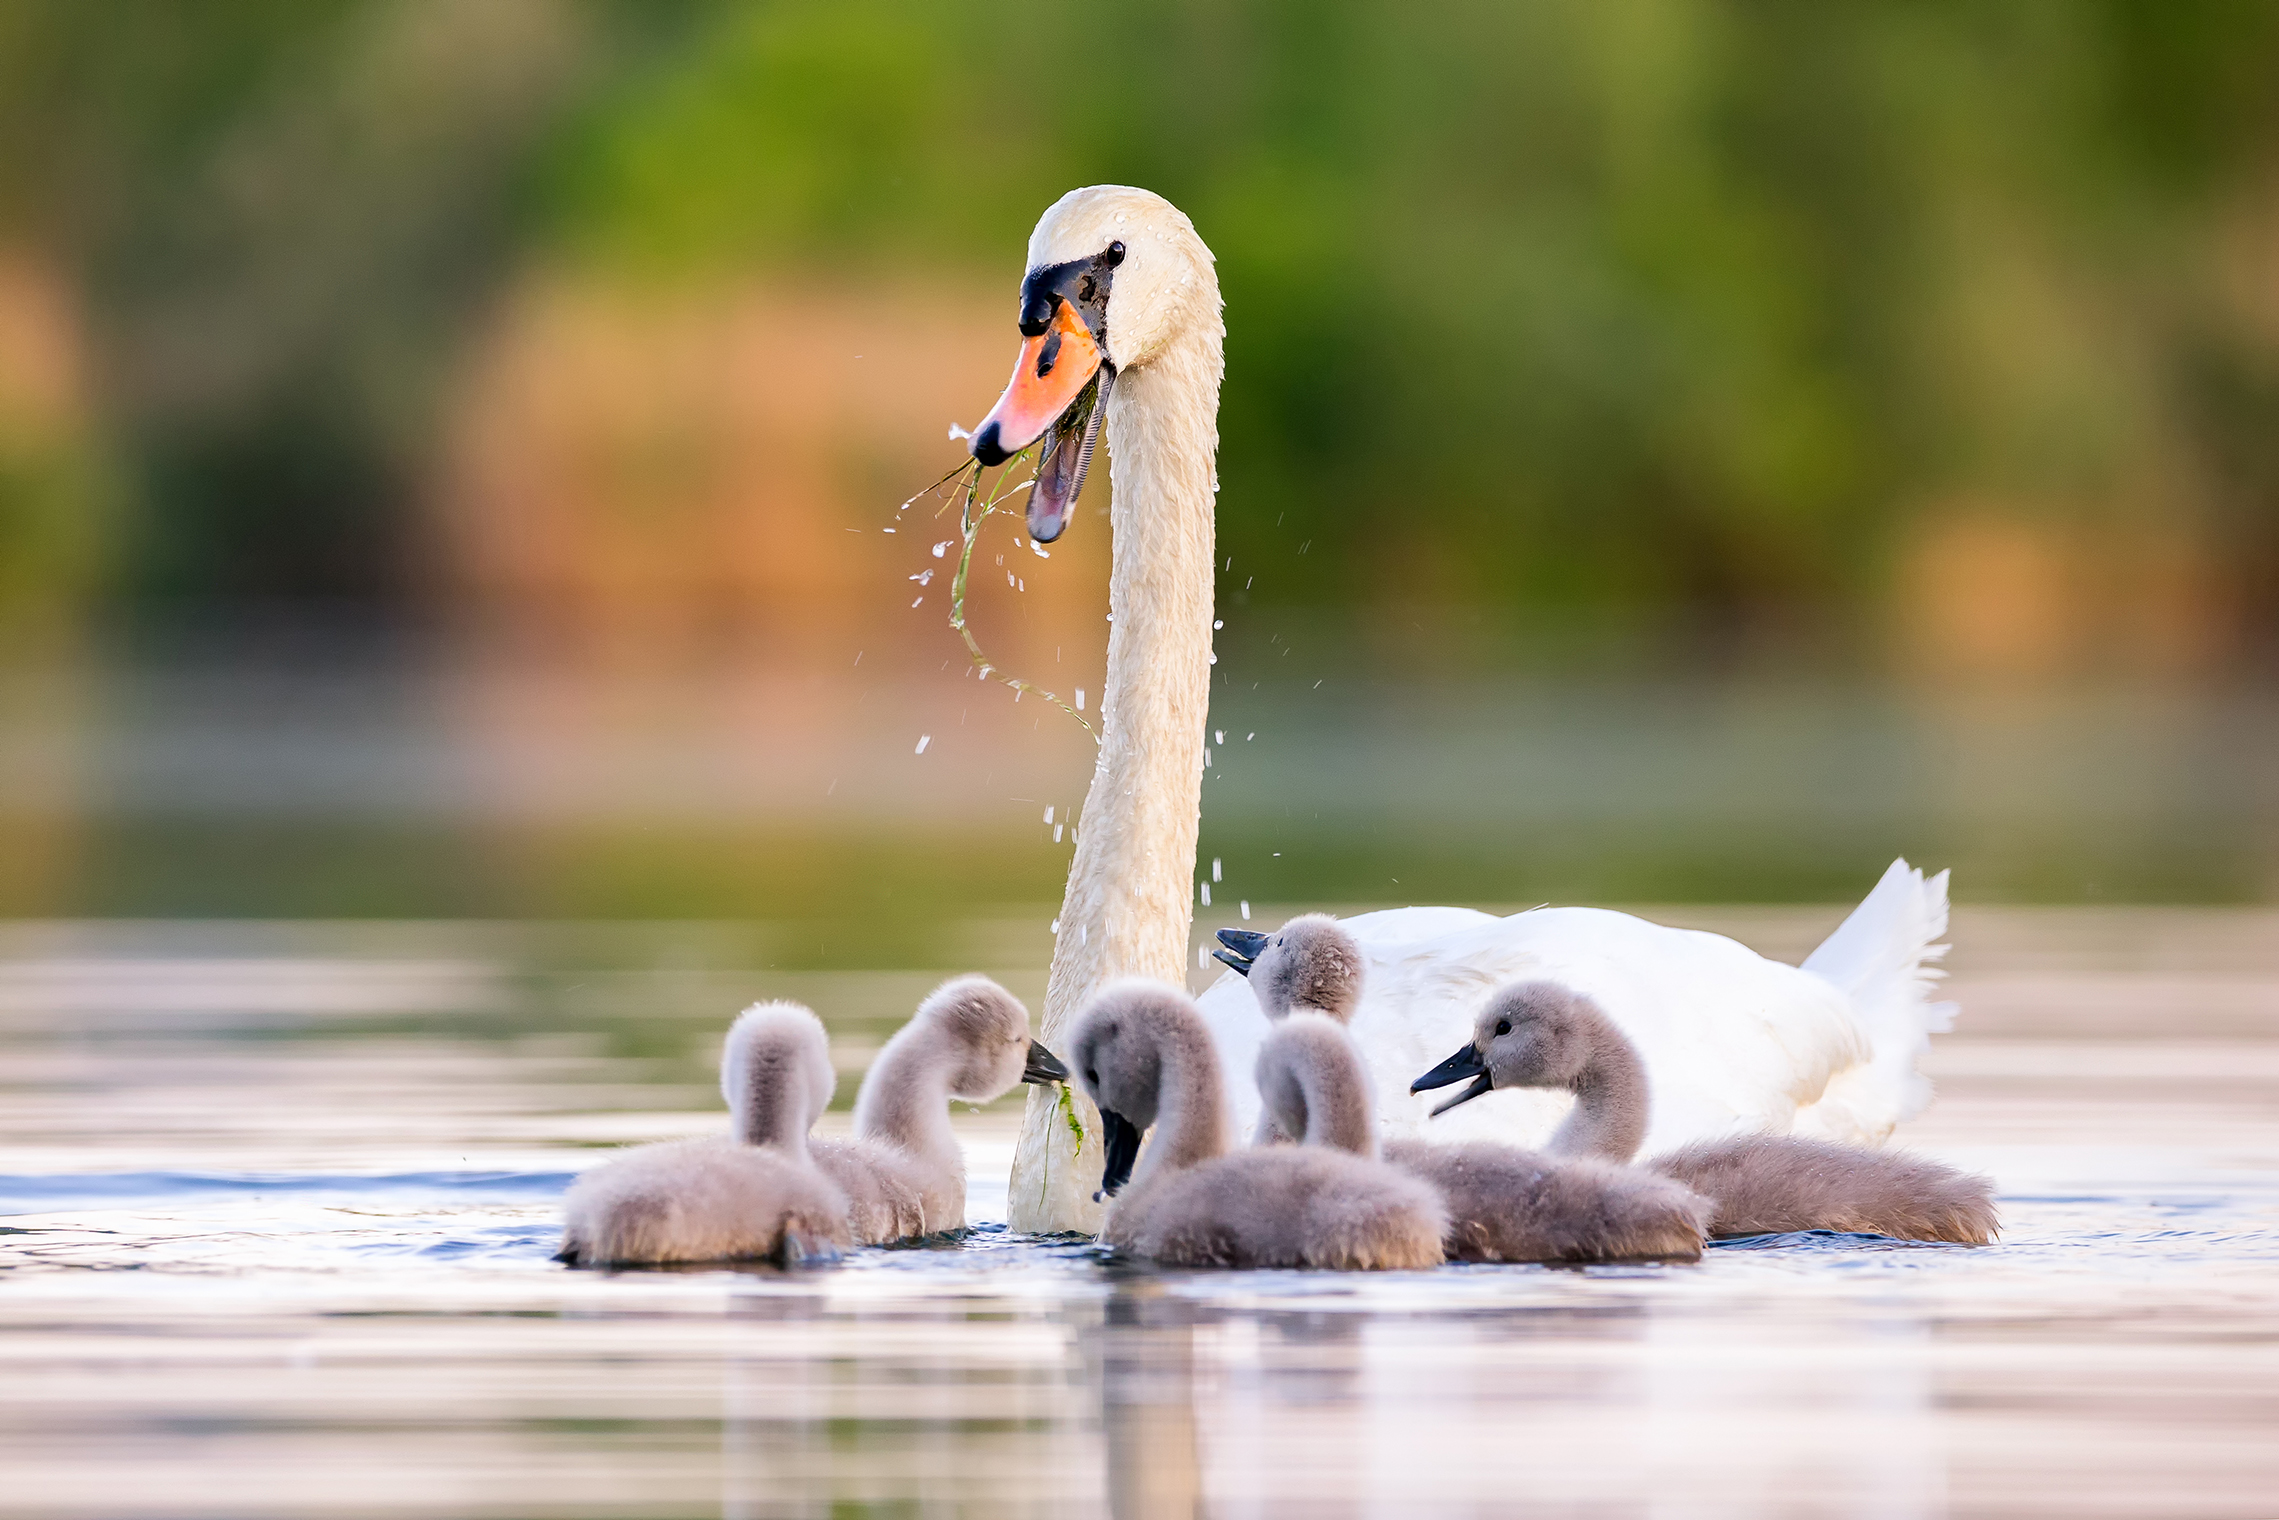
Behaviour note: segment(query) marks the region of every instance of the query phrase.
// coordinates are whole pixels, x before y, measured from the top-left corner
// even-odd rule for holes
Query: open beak
[[[1105,1127],[1105,1161],[1100,1189],[1093,1195],[1096,1202],[1115,1195],[1130,1179],[1141,1143],[1141,1130],[1122,1116],[1103,1108],[1100,1112]]]
[[[1041,1043],[1031,1040],[1021,1081],[1028,1084],[1045,1085],[1067,1082],[1070,1076],[1068,1068]]]
[[[1410,1089],[1412,1094],[1451,1085],[1468,1077],[1473,1079],[1470,1086],[1460,1093],[1435,1107],[1430,1114],[1435,1117],[1492,1090],[1494,1083],[1475,1046],[1468,1044],[1444,1061],[1412,1082]]]
[[[1263,933],[1233,929],[1220,929],[1215,936],[1223,948],[1211,951],[1213,957],[1247,978],[1255,961],[1270,942],[1270,937]]]
[[[984,467],[992,467],[1051,434],[1026,509],[1031,538],[1046,544],[1060,537],[1081,486],[1100,427],[1113,374],[1077,307],[1059,299],[1043,332],[1025,340],[1007,389],[971,436],[970,453]]]

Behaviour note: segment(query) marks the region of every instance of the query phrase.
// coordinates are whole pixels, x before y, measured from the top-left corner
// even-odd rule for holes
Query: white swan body
[[[1946,873],[1928,879],[1901,860],[1801,968],[1771,961],[1723,935],[1669,928],[1627,914],[1590,908],[1542,908],[1504,918],[1453,908],[1401,908],[1341,920],[1367,960],[1362,993],[1348,1026],[1368,1068],[1381,1138],[1418,1136],[1440,1093],[1410,1094],[1410,1083],[1472,1038],[1474,1017],[1490,991],[1515,980],[1552,979],[1588,994],[1622,1030],[1644,1059],[1653,1096],[1645,1147],[1656,1154],[1692,1141],[1738,1134],[1794,1134],[1854,1144],[1881,1144],[1895,1125],[1927,1104],[1930,1086],[1916,1068],[1931,1033],[1950,1027],[1954,1007],[1929,998],[1947,920]],[[1482,1139],[1540,1148],[1573,1104],[1567,1093],[1517,1089],[1490,1093],[1431,1122],[1435,1141]],[[1197,999],[1227,1072],[1250,1073],[1269,1026],[1248,980],[1230,971]],[[1228,1114],[1244,1133],[1255,1126],[1260,1099],[1249,1083],[1227,1082]]]

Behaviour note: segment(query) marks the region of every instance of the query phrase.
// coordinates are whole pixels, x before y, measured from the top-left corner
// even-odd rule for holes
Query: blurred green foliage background
[[[405,594],[404,503],[463,324],[518,259],[562,252],[670,279],[722,265],[965,266],[1011,288],[1010,253],[1038,208],[1074,182],[1143,182],[1187,207],[1219,251],[1232,326],[1223,532],[1239,558],[1301,521],[1320,548],[1274,595],[1294,601],[1447,600],[1566,615],[1781,614],[1844,630],[1885,585],[1905,519],[1963,492],[2096,526],[2143,516],[2204,542],[2234,648],[2268,631],[2279,590],[2279,241],[2279,12],[2254,0],[2060,0],[2001,3],[1186,4],[1085,12],[1015,3],[757,5],[397,0],[17,0],[0,13],[0,226],[68,271],[96,336],[95,428],[123,508],[105,591],[120,598]],[[49,466],[9,471],[10,557],[82,553],[31,521],[87,510]]]
[[[314,608],[361,624],[426,617],[440,596],[424,525],[457,376],[483,317],[532,268],[673,291],[731,278],[946,279],[1012,294],[1034,215],[1074,183],[1144,183],[1186,208],[1218,253],[1230,324],[1222,506],[1233,668],[1263,667],[1292,628],[1391,679],[1497,679],[1498,673],[1793,668],[2008,691],[2107,678],[2260,696],[2279,661],[2279,8],[2256,0],[1556,0],[1388,5],[1254,0],[1077,9],[1027,2],[730,4],[699,0],[8,0],[0,6],[0,251],[62,292],[81,344],[68,404],[11,403],[0,363],[0,599],[30,627],[169,628]],[[2160,890],[2263,893],[2268,855],[2264,854]],[[1622,877],[1640,890],[1747,890],[1688,868]]]

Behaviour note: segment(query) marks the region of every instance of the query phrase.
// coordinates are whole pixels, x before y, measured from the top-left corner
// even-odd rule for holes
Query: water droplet
[[[933,557],[938,559],[943,558],[947,550],[954,541],[946,540],[933,545],[931,552]]]
[[[1054,822],[1055,806],[1049,804],[1045,809],[1043,815],[1043,822],[1048,825]]]
[[[1085,710],[1087,698],[1085,689],[1076,687],[1074,695],[1075,700],[1074,705],[1080,713]]]
[[[921,736],[917,743],[914,753],[921,755],[925,752],[930,743],[930,734]]]
[[[1211,896],[1209,884],[1201,883],[1199,887],[1201,905],[1207,907],[1211,905]]]
[[[1054,825],[1053,840],[1056,844],[1062,842],[1063,831],[1064,825]]]
[[[1214,731],[1214,742],[1223,745],[1225,742],[1225,731],[1221,730]]]
[[[1240,916],[1243,922],[1248,922],[1251,917],[1251,909],[1248,900],[1241,900],[1239,906]]]
[[[1223,629],[1224,625],[1223,620],[1214,620],[1213,627],[1214,631]]]
[[[1223,873],[1222,858],[1214,857],[1212,861],[1211,878],[1214,883],[1223,881]]]

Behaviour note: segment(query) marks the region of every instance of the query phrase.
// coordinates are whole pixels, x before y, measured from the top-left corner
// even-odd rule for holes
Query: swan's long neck
[[[1131,975],[1184,983],[1212,655],[1215,462],[1223,340],[1214,290],[1205,308],[1213,314],[1160,353],[1118,375],[1111,391],[1105,425],[1113,465],[1111,622],[1098,758],[1082,812],[1049,977],[1040,1038],[1057,1047],[1073,1017],[1110,981]],[[1073,1156],[1059,1090],[1030,1099],[1008,1212],[1015,1229],[1096,1230],[1101,1215],[1084,1177],[1098,1177],[1098,1126],[1086,1103],[1077,1117],[1086,1134]]]
[[[855,1111],[855,1130],[861,1138],[883,1141],[913,1155],[963,1175],[963,1153],[949,1119],[948,1070],[955,1053],[945,1048],[946,1036],[937,1028],[915,1021],[897,1032],[875,1059],[859,1090]]]
[[[1216,415],[1219,385],[1216,344],[1179,347],[1119,377],[1111,392],[1107,422],[1113,481],[1110,628],[1100,747],[1078,830],[1047,992],[1047,1042],[1104,982],[1129,975],[1184,982],[1212,643]]]
[[[1548,1149],[1556,1155],[1588,1156],[1626,1164],[1634,1158],[1645,1137],[1649,1111],[1649,1090],[1643,1063],[1626,1037],[1610,1025],[1596,1044],[1595,1055],[1573,1087],[1577,1103],[1549,1142]]]
[[[1173,1173],[1226,1153],[1228,1146],[1224,1101],[1217,1055],[1208,1034],[1198,1021],[1177,1023],[1160,1031],[1158,1104],[1152,1134],[1132,1180],[1135,1187],[1153,1177]]]
[[[742,1073],[742,1089],[733,1108],[732,1118],[737,1138],[748,1145],[773,1145],[803,1159],[807,1153],[807,1133],[814,1117],[809,1113],[810,1085],[792,1050],[776,1048],[752,1051],[745,1057]]]
[[[1286,1023],[1270,1034],[1258,1058],[1258,1084],[1269,1115],[1263,1117],[1281,1133],[1306,1144],[1326,1146],[1373,1159],[1379,1154],[1369,1087],[1358,1056],[1341,1028],[1319,1028],[1315,1021],[1329,1022],[1326,1015],[1314,1014],[1304,1024]]]

